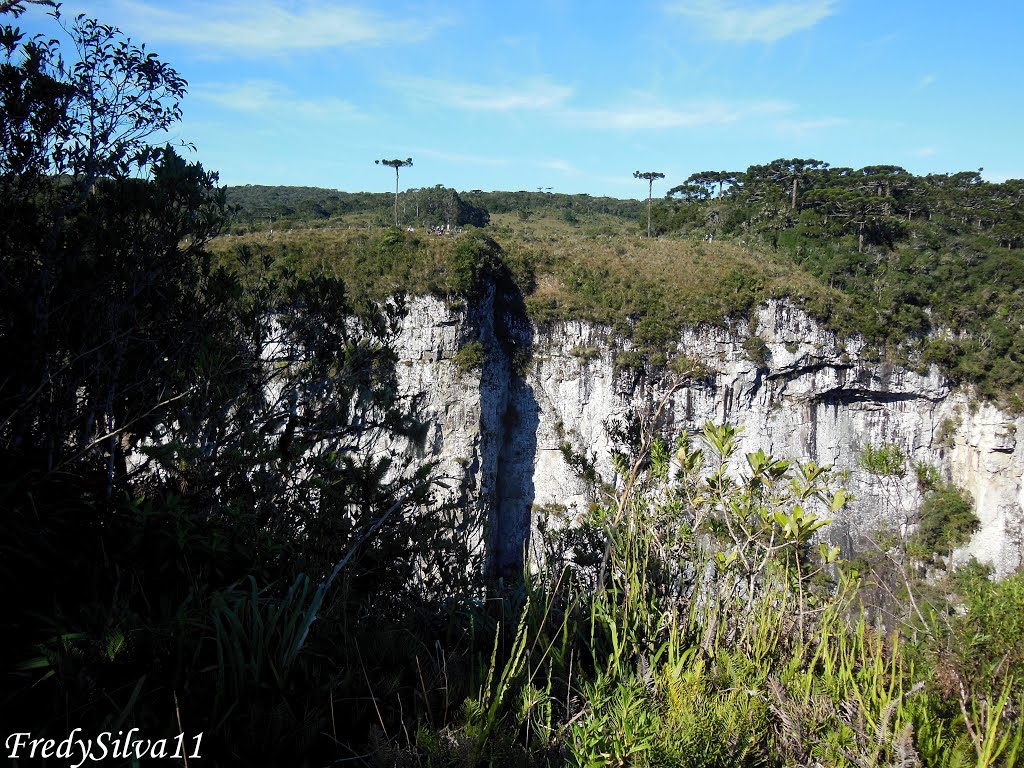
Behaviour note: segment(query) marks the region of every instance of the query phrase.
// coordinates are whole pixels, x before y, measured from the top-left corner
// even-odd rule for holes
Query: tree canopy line
[[[359,303],[332,269],[282,270],[268,254],[242,247],[230,268],[208,251],[231,212],[216,175],[152,139],[177,121],[187,84],[175,69],[110,25],[53,11],[54,36],[28,37],[10,23],[26,4],[3,2],[0,19],[0,358],[0,590],[6,599],[0,719],[8,730],[59,741],[77,727],[83,738],[135,730],[158,758],[159,740],[204,733],[201,757],[216,765],[794,765],[1014,764],[1021,753],[1022,579],[992,585],[978,566],[962,573],[933,599],[920,593],[913,612],[894,593],[918,567],[942,568],[953,541],[943,525],[926,528],[917,555],[900,545],[877,555],[893,600],[868,607],[876,623],[847,619],[863,589],[811,535],[849,499],[826,468],[752,453],[735,478],[736,430],[713,426],[670,442],[658,433],[658,412],[623,428],[625,453],[614,457],[620,483],[595,488],[590,517],[544,533],[544,547],[563,568],[510,580],[488,579],[478,520],[464,503],[435,504],[436,476],[425,456],[419,396],[399,394],[393,344],[405,305],[401,294]],[[476,235],[451,243],[452,261],[440,286],[454,302],[474,300],[493,280],[519,281],[495,241]],[[578,203],[608,212],[621,202],[537,193],[492,193],[494,206]],[[397,264],[416,238],[390,227],[376,243],[365,238],[366,264],[387,255]],[[434,210],[461,213],[452,189],[426,190]],[[311,195],[285,190],[273,205],[305,205]],[[882,472],[905,471],[889,450]],[[482,211],[485,194],[470,192],[466,203]],[[359,204],[340,194],[322,205]]]
[[[395,214],[400,226],[411,225],[416,227],[449,226],[486,226],[490,219],[488,210],[475,204],[452,188],[439,184],[433,187],[407,189],[396,195],[383,193],[351,192],[305,187],[282,187],[251,185],[229,187],[225,189],[229,206],[227,231],[239,234],[255,231],[336,224],[338,219],[353,214],[367,214],[376,226],[393,226]]]
[[[569,223],[575,223],[582,217],[597,214],[634,219],[644,207],[639,201],[606,197],[538,191],[494,191],[470,190],[461,192],[439,183],[433,187],[411,188],[401,191],[398,197],[399,225],[428,226],[441,225],[485,227],[489,222],[491,214],[515,214],[525,219],[553,212]],[[393,224],[391,207],[395,197],[389,193],[349,192],[323,188],[244,185],[226,187],[229,210],[229,230],[238,234],[278,227],[299,227],[340,223],[344,216],[367,214],[378,227]]]
[[[919,236],[914,223],[922,221],[944,224],[951,232],[972,231],[988,237],[1001,248],[1016,249],[1024,245],[1024,180],[1010,180],[1002,183],[984,182],[981,170],[916,176],[896,165],[874,165],[858,169],[835,167],[818,159],[777,159],[768,164],[751,166],[745,171],[703,171],[692,174],[683,184],[671,188],[665,198],[683,203],[734,203],[734,208],[726,218],[714,214],[699,224],[711,234],[736,232],[741,230],[780,231],[799,226],[804,234],[826,238],[854,234],[859,254],[868,246],[890,246],[899,241]],[[693,225],[697,221],[673,220],[673,213],[681,213],[685,206],[677,205],[667,208],[659,222],[662,232]]]

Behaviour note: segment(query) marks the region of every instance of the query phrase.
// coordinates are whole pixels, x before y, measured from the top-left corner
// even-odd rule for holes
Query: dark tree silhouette
[[[375,160],[375,164],[383,165],[394,168],[396,175],[395,197],[394,214],[395,226],[398,227],[398,205],[399,183],[399,169],[402,167],[409,167],[413,165],[412,157],[404,160],[398,159],[387,159]]]
[[[25,12],[27,5],[39,5],[52,7],[56,7],[56,0],[0,0],[0,15],[10,13],[16,18]]]
[[[707,197],[722,197],[723,189],[726,184],[732,186],[737,182],[738,173],[731,171],[702,171],[693,174],[687,178],[686,183],[699,186],[705,188],[708,193]],[[684,187],[674,187],[668,194],[675,194]]]
[[[671,198],[677,196],[681,199],[688,202],[703,201],[709,200],[711,195],[706,186],[701,184],[689,182],[673,187],[666,193],[666,197]]]
[[[659,179],[665,178],[665,174],[660,172],[650,171],[646,172],[634,171],[634,178],[643,179],[649,181],[648,208],[648,219],[647,234],[650,239],[651,233],[651,215],[652,195],[653,181]]]
[[[770,184],[777,185],[784,190],[789,198],[789,208],[795,212],[798,208],[798,188],[813,185],[815,178],[823,178],[822,174],[829,168],[829,163],[813,159],[803,159],[799,158],[787,159],[780,158],[766,165],[759,165],[751,166],[748,170],[748,177],[763,181]]]

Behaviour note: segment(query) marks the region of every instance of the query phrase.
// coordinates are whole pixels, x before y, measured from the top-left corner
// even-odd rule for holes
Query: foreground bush
[[[494,596],[502,611],[490,645],[475,637],[470,677],[479,681],[453,716],[442,722],[427,711],[413,739],[396,739],[377,755],[380,764],[405,760],[409,765],[738,766],[879,766],[1016,765],[1022,749],[1020,664],[1013,631],[995,631],[992,610],[1021,612],[1020,576],[996,586],[978,574],[963,576],[967,613],[952,610],[917,628],[915,643],[896,627],[868,626],[859,605],[859,581],[839,559],[837,550],[815,534],[850,499],[825,467],[773,458],[760,452],[738,457],[735,429],[707,425],[695,441],[684,435],[673,447],[647,436],[630,462],[620,456],[616,492],[586,518],[548,536],[549,568]]]

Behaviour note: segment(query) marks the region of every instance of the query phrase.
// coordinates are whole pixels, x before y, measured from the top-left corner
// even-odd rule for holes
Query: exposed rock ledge
[[[764,367],[751,362],[742,343],[750,334],[746,322],[728,330],[710,327],[687,330],[678,348],[713,371],[706,381],[676,392],[669,413],[675,430],[697,430],[707,420],[740,426],[744,452],[761,447],[779,457],[810,458],[848,472],[846,486],[858,497],[829,528],[828,538],[849,548],[882,522],[899,529],[920,501],[912,469],[901,481],[878,482],[857,465],[865,444],[897,443],[911,460],[930,463],[973,496],[982,527],[957,557],[975,556],[1004,576],[1021,566],[1024,553],[1024,451],[1015,437],[1024,422],[952,389],[935,368],[926,375],[867,359],[862,340],[839,340],[802,311],[775,300],[758,310],[755,328],[769,350]],[[412,300],[398,343],[400,378],[405,389],[426,393],[426,416],[432,423],[428,447],[443,473],[460,479],[465,500],[490,516],[490,551],[496,565],[510,565],[534,533],[537,506],[565,505],[570,514],[589,503],[589,489],[565,463],[559,445],[566,440],[596,459],[598,472],[611,478],[611,444],[606,425],[651,408],[664,393],[665,382],[614,370],[614,355],[626,347],[605,329],[574,320],[539,329],[501,309],[493,293],[467,312],[456,312],[434,298]],[[461,374],[452,359],[463,343],[480,340],[490,350],[484,369]],[[516,346],[532,348],[532,359],[521,376],[513,369],[508,350]]]

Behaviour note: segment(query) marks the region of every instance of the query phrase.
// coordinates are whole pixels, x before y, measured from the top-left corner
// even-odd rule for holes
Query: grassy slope
[[[538,323],[575,318],[605,324],[650,350],[664,348],[674,340],[683,326],[701,323],[722,323],[743,315],[764,298],[789,296],[820,318],[839,318],[849,304],[842,292],[830,290],[808,272],[779,256],[726,242],[705,243],[671,236],[649,240],[637,234],[634,223],[603,214],[588,215],[579,225],[570,225],[556,215],[533,214],[526,222],[513,214],[495,214],[488,229],[481,231],[501,245],[503,259],[526,298],[527,309]],[[460,244],[476,235],[470,231],[456,238],[435,236],[422,230],[398,236],[392,229],[372,228],[355,215],[334,220],[331,226],[225,236],[216,241],[214,249],[229,259],[243,248],[271,258],[276,270],[321,271],[343,277],[354,295],[376,300],[397,291],[447,296],[454,292],[452,260]]]

